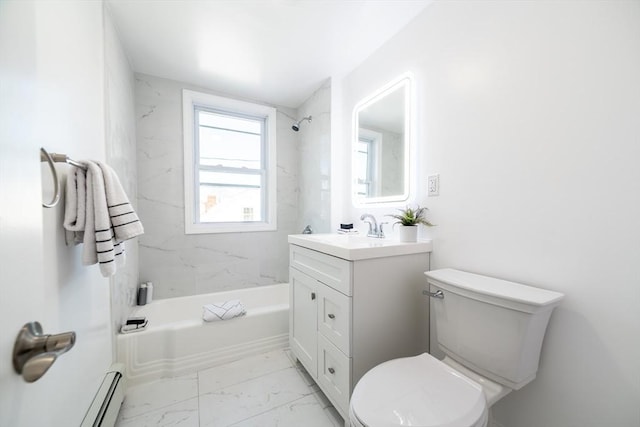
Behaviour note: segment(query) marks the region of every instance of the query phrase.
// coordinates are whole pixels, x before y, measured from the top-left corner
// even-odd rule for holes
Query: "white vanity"
[[[350,235],[329,234],[289,235],[290,251],[290,343],[292,351],[344,418],[348,419],[349,397],[358,380],[370,369],[382,362],[395,358],[415,355],[428,351],[429,335],[428,327],[429,303],[422,294],[426,281],[423,272],[429,270],[429,258],[432,247],[431,240],[412,243]]]

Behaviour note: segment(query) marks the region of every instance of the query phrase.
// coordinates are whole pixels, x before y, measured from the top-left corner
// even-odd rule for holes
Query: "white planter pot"
[[[418,226],[407,226],[399,225],[399,242],[417,242],[417,238]]]

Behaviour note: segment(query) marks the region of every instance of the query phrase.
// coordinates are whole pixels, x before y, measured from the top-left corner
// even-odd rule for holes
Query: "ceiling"
[[[297,109],[329,77],[347,74],[402,28],[428,5],[431,0],[107,0],[107,4],[134,71],[189,83],[234,96]]]

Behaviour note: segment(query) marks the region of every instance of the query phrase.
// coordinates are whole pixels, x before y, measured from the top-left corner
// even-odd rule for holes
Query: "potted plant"
[[[418,206],[415,209],[408,206],[403,209],[399,209],[400,214],[391,214],[387,215],[397,220],[393,225],[400,224],[399,235],[399,240],[402,242],[417,242],[417,235],[418,225],[422,224],[426,226],[431,226],[435,225],[431,223],[425,218],[426,214],[427,208]]]

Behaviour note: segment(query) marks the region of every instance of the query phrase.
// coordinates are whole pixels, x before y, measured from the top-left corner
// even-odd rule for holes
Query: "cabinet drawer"
[[[346,295],[352,295],[351,277],[352,275],[352,263],[342,259],[304,248],[294,245],[290,245],[290,266],[291,266],[307,274],[321,282]]]
[[[336,407],[344,414],[348,414],[349,407],[351,360],[325,338],[322,334],[318,334],[318,384]]]
[[[350,337],[351,325],[351,298],[327,286],[320,285],[316,288],[318,292],[318,314],[317,323],[319,332],[323,335],[347,356],[351,355]]]

